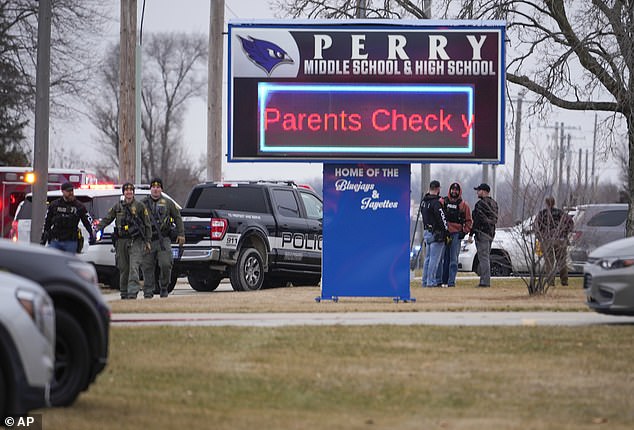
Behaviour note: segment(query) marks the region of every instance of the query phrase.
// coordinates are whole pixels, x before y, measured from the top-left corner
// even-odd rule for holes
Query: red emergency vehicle
[[[32,192],[32,184],[39,178],[35,178],[32,167],[3,167],[0,167],[1,200],[0,201],[0,214],[1,218],[0,233],[0,237],[4,238],[9,237],[13,219],[18,206],[24,199],[27,193]],[[82,169],[68,169],[48,168],[48,190],[58,190],[61,185],[65,182],[71,182],[76,187],[88,184],[96,184],[98,181],[95,173]]]

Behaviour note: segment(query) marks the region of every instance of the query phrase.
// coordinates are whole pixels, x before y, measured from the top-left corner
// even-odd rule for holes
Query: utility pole
[[[559,161],[558,178],[558,183],[556,199],[557,204],[561,206],[562,196],[562,187],[563,179],[562,181],[563,173],[563,164],[565,155],[564,142],[564,124],[562,121],[559,131],[560,132],[559,147],[558,145],[559,150],[558,163]]]
[[[48,187],[49,125],[50,101],[50,46],[51,24],[51,0],[39,0],[38,5],[38,28],[36,84],[35,133],[33,167],[36,179],[32,189],[33,193],[32,200],[32,216],[30,238],[31,243],[39,243],[45,218],[46,204],[46,198]]]
[[[571,137],[570,132],[567,136],[566,153],[566,179],[565,196],[565,200],[566,206],[570,206],[570,185],[571,167],[572,155],[570,145]]]
[[[577,204],[579,204],[584,203],[583,198],[584,192],[582,195],[581,191],[582,189],[581,184],[582,166],[582,162],[583,152],[582,148],[579,148],[578,157],[578,161],[577,184],[576,190],[577,200]]]
[[[513,174],[512,191],[512,221],[515,222],[520,220],[519,209],[519,195],[521,183],[521,136],[522,114],[522,108],[523,96],[525,95],[525,91],[521,91],[518,95],[515,131],[515,141]]]
[[[128,181],[134,181],[134,175],[136,159],[135,145],[136,123],[136,108],[135,104],[136,94],[135,84],[136,80],[136,60],[137,0],[121,0],[120,41],[120,61],[119,68],[120,90],[120,108],[118,121],[119,125],[119,179],[121,183]]]
[[[208,67],[208,113],[207,118],[208,122],[207,129],[207,181],[219,181],[223,178],[222,169],[222,104],[223,72],[222,68],[224,53],[223,46],[224,14],[225,0],[211,0],[210,6],[209,48]]]
[[[592,158],[592,164],[591,179],[592,183],[591,188],[591,202],[594,202],[596,197],[596,191],[595,168],[596,149],[597,131],[597,114],[595,113],[594,129],[593,134]]]
[[[561,123],[555,123],[554,127],[547,126],[541,128],[554,128],[554,143],[551,155],[553,159],[553,174],[552,189],[551,193],[556,199],[557,204],[561,204],[562,189],[563,183],[563,164],[566,150],[564,144],[564,130],[568,129],[573,130],[580,130],[580,127],[566,127],[563,122]]]
[[[559,127],[559,123],[555,123],[554,130],[555,130],[554,134],[552,154],[553,164],[553,177],[552,184],[551,195],[555,195],[558,184],[558,173],[557,169],[558,155],[557,147],[558,147],[557,141],[558,143]]]
[[[431,164],[427,163],[421,163],[421,200],[431,180]],[[431,0],[422,0],[422,4],[421,4],[424,16],[424,19],[431,19]],[[421,253],[421,259],[425,255]],[[422,238],[422,231],[421,236]]]
[[[588,171],[589,155],[588,151],[586,148],[585,161],[585,173],[584,194],[584,203],[589,203],[590,199],[588,195],[588,175],[589,169]]]
[[[135,47],[135,152],[134,175],[134,183],[142,183],[141,171],[142,151],[142,114],[141,110],[142,100],[142,41],[143,23],[145,8],[145,0],[142,7],[141,22],[138,37],[135,38],[136,42]],[[146,173],[150,175],[151,171]]]

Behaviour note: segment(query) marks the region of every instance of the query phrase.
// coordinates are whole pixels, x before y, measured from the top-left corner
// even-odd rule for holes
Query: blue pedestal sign
[[[324,208],[321,298],[317,300],[336,300],[340,297],[391,297],[396,301],[401,300],[406,301],[413,300],[410,296],[409,271],[410,185],[410,164],[324,164],[323,183]]]

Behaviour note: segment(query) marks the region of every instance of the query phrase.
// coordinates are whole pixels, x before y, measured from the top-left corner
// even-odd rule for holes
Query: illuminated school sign
[[[228,161],[400,161],[503,162],[504,61],[503,57],[504,25],[499,22],[400,22],[376,21],[229,22],[229,126]]]

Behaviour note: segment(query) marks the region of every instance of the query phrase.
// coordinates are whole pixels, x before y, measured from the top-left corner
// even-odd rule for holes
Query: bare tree
[[[109,6],[98,0],[52,0],[51,35],[51,111],[59,115],[75,111],[72,97],[84,96],[88,89],[86,85],[99,64],[96,60],[97,52],[94,48],[103,33],[102,30],[109,18],[107,11]],[[2,37],[11,37],[13,48],[0,54],[10,56],[26,80],[22,83],[30,89],[31,99],[27,102],[30,107],[34,106],[37,40],[38,2],[31,0],[0,0],[0,8],[3,12]]]
[[[37,42],[38,2],[31,0],[0,0],[0,94],[0,160],[13,165],[28,165],[29,144],[26,140],[26,130],[32,121],[35,101],[35,79]],[[74,109],[76,95],[85,95],[87,78],[98,65],[94,59],[96,55],[94,48],[107,17],[104,11],[108,6],[97,0],[53,0],[51,6],[52,10],[51,37],[51,114],[61,118]]]
[[[142,126],[146,148],[142,160],[142,170],[148,179],[153,176],[160,176],[167,189],[173,190],[181,185],[184,179],[176,174],[188,169],[191,163],[187,161],[183,147],[177,143],[182,136],[182,129],[188,101],[194,97],[203,97],[206,93],[206,83],[207,39],[201,36],[190,36],[183,34],[157,34],[149,37],[149,42],[145,47],[142,100],[143,106]]]
[[[188,102],[195,97],[202,97],[206,92],[206,64],[207,50],[206,37],[180,34],[154,34],[146,37],[147,43],[143,45],[142,102],[142,179],[147,182],[153,177],[160,176],[166,189],[177,201],[183,201],[193,184],[199,182],[204,166],[204,162],[193,163],[183,146],[183,124]],[[96,171],[111,177],[117,177],[119,132],[117,119],[119,106],[118,67],[118,46],[112,46],[107,52],[101,75],[101,94],[90,100],[89,117],[99,132],[97,144],[103,156],[96,166]]]
[[[589,0],[570,2],[563,0],[473,0],[465,1],[440,0],[433,2],[435,18],[501,19],[507,21],[507,41],[509,56],[506,77],[509,82],[524,87],[538,96],[538,104],[546,108],[548,104],[571,110],[609,112],[624,119],[627,127],[627,197],[630,205],[626,230],[628,236],[634,235],[634,109],[634,2],[630,0]],[[319,0],[278,0],[275,5],[279,13],[295,17],[324,18],[350,18],[357,1],[345,0],[326,2]],[[424,18],[419,2],[403,0],[367,0],[367,17],[398,18],[405,17]]]

